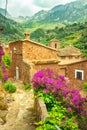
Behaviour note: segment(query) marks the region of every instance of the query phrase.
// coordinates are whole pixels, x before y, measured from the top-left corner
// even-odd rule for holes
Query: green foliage
[[[44,37],[45,37],[45,33],[44,29],[40,28],[36,29],[32,34],[31,32],[31,39],[34,38],[37,40],[35,41],[41,42],[41,38]]]
[[[30,90],[31,88],[31,84],[26,84],[25,86],[25,90]]]
[[[0,80],[3,79],[3,73],[1,67],[0,68]]]
[[[15,84],[14,86],[10,81],[7,81],[4,86],[4,88],[7,92],[12,93],[14,93],[16,90]]]
[[[50,94],[45,94],[41,91],[43,90],[39,90],[37,93],[39,97],[43,100],[44,100],[45,103],[48,110],[49,112],[53,106],[55,102],[55,98],[53,94],[49,93]]]
[[[10,19],[8,19],[2,15],[0,13],[0,27],[1,27],[5,30],[3,30],[1,35],[0,36],[0,41],[1,39],[3,43],[6,44],[7,44],[8,41],[11,41],[21,39],[23,36],[24,29],[23,28],[20,24]]]
[[[38,130],[57,130],[55,129],[57,128],[52,125],[48,123],[49,124],[45,124],[35,129]]]
[[[37,41],[42,43],[46,45],[47,45],[50,40],[54,38],[58,39],[58,41],[59,39],[61,43],[61,47],[66,47],[64,46],[72,45],[82,50],[83,53],[86,57],[87,55],[87,32],[86,34],[87,30],[87,22],[80,23],[80,22],[78,23],[74,23],[70,24],[69,22],[69,24],[67,23],[60,26],[60,23],[59,25],[55,25],[57,26],[53,29],[48,29],[42,28],[41,30],[41,27],[39,31],[39,29],[34,30],[31,34],[31,39],[34,39],[32,40]],[[44,32],[42,33],[40,35],[40,32]],[[50,25],[51,27],[51,24]]]
[[[35,130],[56,130],[58,128],[61,130],[78,130],[78,126],[74,119],[76,118],[73,116],[73,113],[72,115],[68,117],[69,113],[68,115],[67,109],[62,106],[60,102],[56,102],[54,106],[53,106],[51,111],[49,113],[49,117],[47,117],[45,121],[40,125],[42,126],[40,126]]]
[[[85,82],[83,86],[85,91],[87,91],[87,82]]]
[[[87,116],[83,117],[79,117],[78,119],[80,130],[87,130]]]
[[[2,59],[4,63],[5,66],[8,67],[11,65],[11,60],[9,55],[7,54],[5,54]]]

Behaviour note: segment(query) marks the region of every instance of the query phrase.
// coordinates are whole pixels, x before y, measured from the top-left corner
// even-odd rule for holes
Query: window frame
[[[82,70],[77,70],[76,68],[75,73],[75,79],[84,80],[84,71]],[[81,79],[77,77],[77,72],[81,72],[82,74],[82,75]]]

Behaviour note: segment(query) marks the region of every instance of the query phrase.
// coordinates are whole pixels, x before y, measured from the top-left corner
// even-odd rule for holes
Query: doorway
[[[19,67],[16,67],[16,80],[19,80]]]

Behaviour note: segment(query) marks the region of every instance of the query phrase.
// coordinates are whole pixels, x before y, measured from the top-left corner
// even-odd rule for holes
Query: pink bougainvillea
[[[0,80],[2,80],[6,81],[8,78],[8,76],[6,72],[6,68],[2,60],[3,54],[4,56],[4,51],[2,46],[0,44]]]
[[[81,96],[78,90],[74,89],[73,88],[70,84],[66,79],[64,76],[61,76],[57,74],[52,70],[48,68],[47,69],[43,69],[34,74],[32,81],[34,89],[36,92],[40,90],[43,90],[41,91],[45,94],[53,93],[51,94],[55,95],[55,100],[61,101],[64,106],[67,106],[65,107],[69,110],[67,111],[72,110],[74,112],[75,112],[81,115],[82,113],[87,114],[87,111],[84,111],[84,105],[87,109],[86,99],[82,97]]]

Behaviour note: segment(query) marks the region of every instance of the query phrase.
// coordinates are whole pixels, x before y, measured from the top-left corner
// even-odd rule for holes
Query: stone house
[[[69,63],[71,62],[67,62],[62,64],[59,63],[59,68],[58,72],[62,74],[60,75],[64,75],[71,81],[69,82],[73,85],[72,86],[80,90],[83,89],[83,86],[86,81],[87,83],[87,59],[84,60],[82,60]]]
[[[26,33],[25,36],[27,37],[23,40],[19,40],[14,42],[9,43],[9,49],[10,55],[12,62],[11,66],[10,67],[10,77],[16,78],[17,80],[19,79],[23,81],[25,82],[23,83],[29,83],[31,80],[34,73],[40,69],[45,68],[49,68],[53,69],[53,70],[58,72],[58,65],[59,59],[57,55],[57,50],[51,47],[48,47],[38,43],[34,42],[30,40],[30,35]]]
[[[86,57],[85,59],[84,57],[81,53],[79,49],[72,46],[68,46],[62,49],[57,50],[57,54],[59,58],[60,61],[58,65],[59,69],[58,68],[58,73],[61,75],[63,75],[69,79],[71,83],[75,88],[78,87],[76,88],[81,89],[84,83],[85,81],[86,83],[87,78],[86,80],[86,73],[85,75],[84,81],[83,79],[80,79],[76,78],[76,75],[79,73],[80,73],[79,76],[82,72],[83,69],[85,73],[87,72],[85,72],[86,68],[86,62],[83,61],[86,61]],[[79,70],[80,72],[78,72]]]
[[[80,79],[76,79],[75,76],[75,70],[84,70],[84,68],[80,68],[84,66],[85,66],[86,62],[84,62],[85,60],[82,55],[79,49],[76,48],[72,46],[69,46],[62,49],[60,49],[60,43],[58,40],[54,39],[49,42],[48,46],[43,45],[30,40],[30,35],[26,33],[25,35],[25,39],[24,40],[20,40],[9,43],[9,51],[12,62],[10,69],[10,77],[12,77],[18,80],[19,79],[23,81],[25,83],[29,83],[31,80],[34,73],[39,70],[43,68],[50,68],[52,69],[61,75],[63,75],[69,78],[72,83],[73,83],[74,80],[74,86],[79,82],[80,85],[82,83],[87,80],[85,78],[84,81]],[[82,64],[80,63],[84,64],[83,66],[79,66],[79,63]],[[75,67],[74,66],[73,68],[74,64],[76,64]]]
[[[65,61],[70,62],[74,62],[79,60],[84,59],[84,58],[80,50],[81,49],[75,48],[77,47],[71,46],[71,45],[64,48],[60,48],[60,42],[56,39],[52,39],[48,44],[48,46],[56,49],[57,51],[57,56],[58,56],[60,61],[63,62],[67,62]]]

